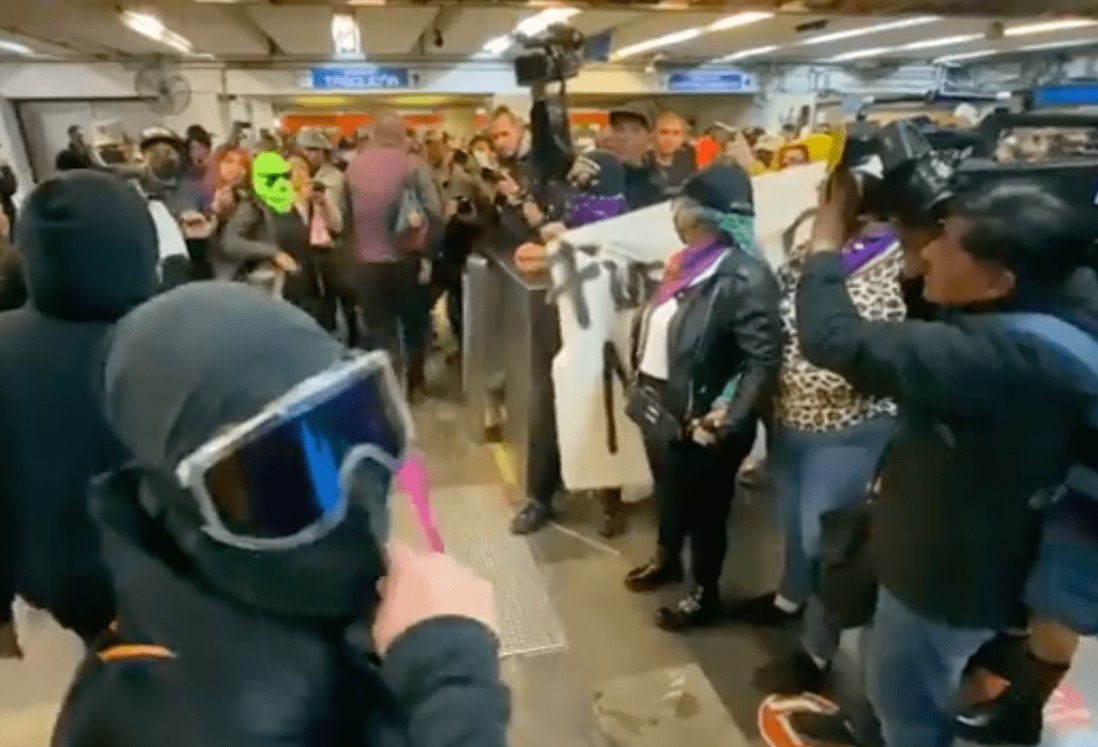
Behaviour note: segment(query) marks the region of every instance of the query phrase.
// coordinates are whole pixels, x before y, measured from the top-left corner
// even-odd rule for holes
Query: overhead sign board
[[[306,87],[316,90],[331,91],[356,91],[402,89],[409,88],[409,72],[407,68],[401,67],[369,66],[328,66],[311,68],[305,77]]]
[[[710,70],[692,70],[672,72],[668,74],[665,87],[668,92],[685,93],[758,93],[758,83],[754,76],[741,70],[729,69],[712,69]]]
[[[1033,90],[1033,104],[1038,107],[1057,107],[1094,106],[1098,105],[1098,82],[1081,82],[1041,87]]]

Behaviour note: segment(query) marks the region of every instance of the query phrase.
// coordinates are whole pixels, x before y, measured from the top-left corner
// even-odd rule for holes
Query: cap
[[[175,132],[168,128],[160,126],[154,126],[145,129],[141,132],[140,141],[140,149],[143,150],[157,143],[167,143],[179,149],[183,148],[184,142]]]
[[[641,121],[647,129],[651,130],[657,117],[655,106],[647,102],[633,102],[628,104],[623,105],[612,108],[609,112],[609,121],[612,127],[617,121],[625,119],[633,119]]]
[[[328,137],[318,130],[310,128],[300,130],[296,140],[297,146],[302,149],[311,149],[332,150],[332,144]]]
[[[704,206],[725,213],[735,213],[745,215],[754,215],[753,190],[750,178],[746,171],[736,164],[726,163],[716,163],[696,173],[684,183],[680,195],[693,199]]]

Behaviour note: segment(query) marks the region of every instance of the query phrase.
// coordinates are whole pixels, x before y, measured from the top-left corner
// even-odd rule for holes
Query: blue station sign
[[[409,88],[409,70],[403,67],[361,66],[330,66],[311,68],[307,79],[310,89],[327,91],[357,91],[399,89]]]
[[[729,69],[708,69],[706,70],[691,70],[668,73],[665,87],[668,92],[683,93],[758,93],[758,83],[754,76],[741,70]]]

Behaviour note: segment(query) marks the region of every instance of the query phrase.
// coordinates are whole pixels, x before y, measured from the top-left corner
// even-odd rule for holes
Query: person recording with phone
[[[509,694],[500,680],[492,586],[442,553],[424,553],[390,539],[389,488],[413,441],[411,418],[384,353],[351,353],[302,311],[231,283],[205,283],[186,286],[156,298],[124,318],[109,342],[96,382],[107,423],[133,460],[93,483],[91,502],[118,599],[116,622],[87,655],[63,704],[51,743],[56,747],[126,746],[203,747],[238,745],[257,747],[505,747]]]
[[[980,647],[1018,621],[1026,578],[1034,559],[1031,540],[1041,518],[1030,502],[1043,490],[1061,483],[1074,458],[1074,440],[1098,391],[1092,379],[1051,340],[1046,330],[1070,324],[1082,336],[1098,336],[1098,277],[1080,264],[1092,241],[1073,206],[1040,184],[1003,179],[907,206],[899,212],[909,291],[920,286],[924,301],[937,308],[932,319],[885,322],[862,319],[850,297],[842,252],[864,194],[852,173],[843,167],[833,176],[817,216],[797,296],[797,330],[806,360],[841,375],[861,393],[894,399],[898,406],[897,428],[880,464],[878,497],[873,512],[868,555],[881,586],[867,653],[867,689],[888,747],[948,747],[954,739],[954,710],[964,669]]]

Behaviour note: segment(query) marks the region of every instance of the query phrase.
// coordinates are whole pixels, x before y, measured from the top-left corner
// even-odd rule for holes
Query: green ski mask
[[[294,192],[291,180],[291,168],[285,159],[277,152],[270,151],[259,154],[254,158],[252,168],[252,180],[254,193],[277,214],[288,214],[294,203]]]

